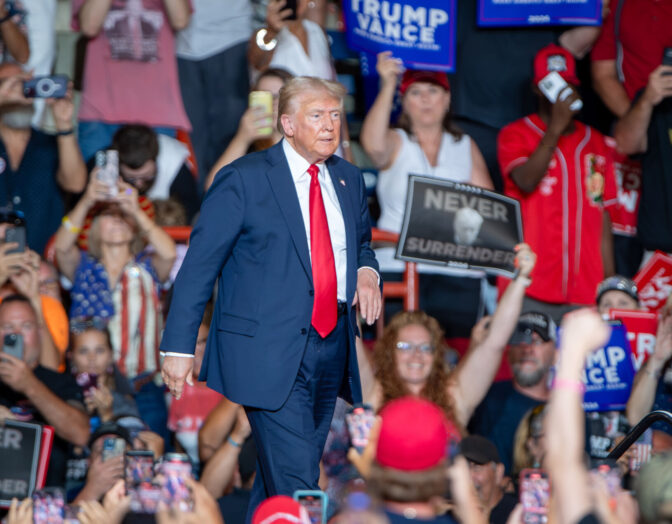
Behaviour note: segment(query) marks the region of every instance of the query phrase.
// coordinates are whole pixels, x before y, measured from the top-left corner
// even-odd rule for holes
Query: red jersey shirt
[[[668,0],[624,0],[620,17],[619,38],[622,48],[621,57],[618,53],[614,31],[614,19],[613,12],[616,8],[617,0],[613,0],[610,5],[612,12],[605,20],[600,35],[593,48],[591,55],[591,60],[616,60],[621,78],[628,96],[632,100],[637,92],[647,85],[650,73],[662,63],[663,51],[665,47],[672,47],[672,3]]]
[[[534,191],[528,194],[522,192],[511,178],[511,171],[526,162],[529,156],[537,147],[545,133],[546,126],[537,115],[530,115],[503,128],[498,137],[498,158],[504,181],[504,193],[520,201],[525,240],[538,255],[537,263],[531,275],[533,281],[526,293],[532,298],[552,303],[593,304],[597,285],[604,278],[601,251],[603,210],[618,203],[612,156],[604,136],[592,128],[575,121],[576,130],[571,134],[560,138],[546,173]]]

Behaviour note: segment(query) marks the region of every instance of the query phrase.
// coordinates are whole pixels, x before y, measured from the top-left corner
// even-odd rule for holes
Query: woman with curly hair
[[[519,244],[516,248],[516,264],[519,273],[504,293],[492,318],[482,319],[474,328],[469,349],[453,371],[447,370],[444,359],[446,351],[443,332],[437,320],[421,311],[401,312],[393,317],[375,346],[373,360],[375,371],[371,369],[361,346],[358,356],[364,401],[378,410],[392,400],[408,395],[425,398],[441,407],[447,416],[462,432],[475,408],[486,394],[499,367],[504,349],[516,325],[521,309],[526,287],[530,284],[529,275],[536,261],[536,257],[527,244]]]

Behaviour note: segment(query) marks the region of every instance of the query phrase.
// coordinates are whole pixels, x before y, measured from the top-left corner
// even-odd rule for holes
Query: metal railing
[[[640,420],[640,422],[633,427],[618,445],[614,447],[607,457],[607,458],[616,460],[620,458],[637,439],[652,425],[656,422],[661,421],[665,422],[672,427],[672,413],[662,410],[657,410],[650,413]]]

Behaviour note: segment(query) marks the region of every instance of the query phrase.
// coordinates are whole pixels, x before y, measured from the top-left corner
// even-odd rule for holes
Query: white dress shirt
[[[345,227],[338,198],[326,165],[322,163],[317,165],[319,169],[318,176],[329,229],[337,276],[337,300],[346,301],[347,256]],[[306,171],[311,164],[304,158],[291,146],[287,140],[283,139],[282,145],[296,189],[306,232],[309,254],[311,249],[310,240],[310,211],[309,200],[311,175]]]

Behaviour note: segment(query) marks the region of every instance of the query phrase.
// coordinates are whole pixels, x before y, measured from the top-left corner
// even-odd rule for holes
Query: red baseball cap
[[[305,509],[296,501],[289,496],[281,495],[277,495],[267,499],[258,506],[253,515],[252,520],[252,524],[310,524],[310,519]]]
[[[404,471],[419,471],[431,468],[439,464],[446,456],[449,433],[449,424],[442,410],[434,404],[421,398],[407,396],[391,401],[381,410],[380,415],[382,420],[376,453],[376,460],[381,466]]]
[[[414,70],[409,69],[404,72],[400,85],[400,91],[401,95],[404,95],[408,88],[415,82],[425,82],[438,85],[448,91],[450,91],[450,85],[447,74],[436,71]]]
[[[555,71],[566,81],[571,84],[576,85],[580,84],[579,80],[576,74],[576,63],[572,54],[565,49],[555,44],[551,44],[539,50],[534,59],[534,81],[535,85],[549,73]]]

